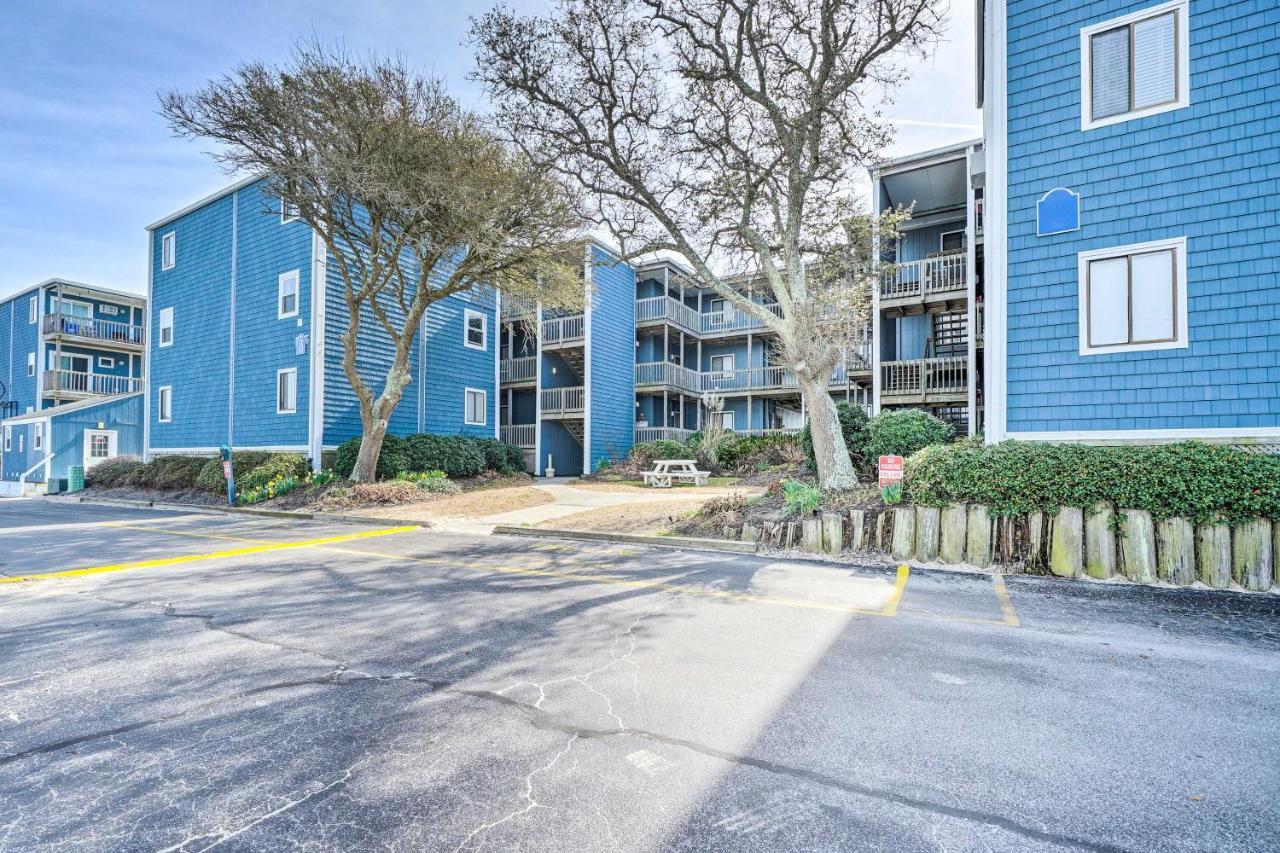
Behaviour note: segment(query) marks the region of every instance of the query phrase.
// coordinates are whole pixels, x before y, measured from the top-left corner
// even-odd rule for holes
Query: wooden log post
[[[787,549],[792,549],[799,546],[801,535],[801,523],[797,521],[793,521],[785,523],[784,547]]]
[[[812,553],[822,553],[822,532],[821,519],[816,517],[802,519],[802,529],[801,550]]]
[[[1280,521],[1273,522],[1273,544],[1272,548],[1273,560],[1273,587],[1280,588],[1280,571],[1275,571],[1275,564],[1280,561]]]
[[[1085,522],[1085,546],[1084,569],[1087,575],[1094,578],[1105,579],[1115,575],[1116,549],[1116,540],[1115,533],[1111,526],[1112,508],[1109,504],[1099,503],[1092,508]]]
[[[1059,577],[1080,577],[1082,573],[1083,521],[1081,509],[1073,507],[1062,507],[1054,518],[1051,527],[1049,554],[1049,566],[1051,573]]]
[[[762,530],[761,527],[744,523],[741,532],[741,540],[745,542],[758,543],[761,539]]]
[[[917,559],[924,561],[933,561],[937,559],[939,551],[940,525],[940,508],[917,506],[915,516],[915,545],[914,552]]]
[[[893,513],[886,508],[876,516],[875,527],[876,532],[875,541],[876,550],[887,552],[891,549],[893,528]]]
[[[1211,587],[1221,589],[1228,587],[1231,579],[1231,540],[1230,529],[1225,525],[1202,524],[1197,527],[1196,540],[1197,577],[1203,583]]]
[[[849,546],[852,551],[862,551],[866,546],[866,510],[850,510],[849,519]]]
[[[1232,535],[1232,576],[1234,581],[1246,590],[1261,591],[1269,589],[1273,581],[1273,532],[1271,522],[1264,519],[1257,519],[1234,527]]]
[[[975,504],[968,507],[966,539],[966,554],[968,563],[980,567],[988,567],[992,561],[992,547],[993,533],[991,520],[986,506]]]
[[[1125,521],[1124,534],[1120,544],[1121,565],[1124,576],[1130,580],[1140,583],[1153,583],[1157,578],[1156,544],[1153,523],[1149,512],[1137,510],[1123,510]]]
[[[834,512],[824,512],[821,517],[822,535],[822,542],[823,550],[829,554],[838,554],[843,550],[845,541],[844,530],[844,516]]]
[[[911,558],[915,542],[915,510],[910,507],[898,507],[893,510],[892,533],[892,544],[891,553],[894,558],[900,560]]]
[[[725,525],[722,529],[723,538],[730,540],[736,539],[738,536],[738,529],[731,525]]]
[[[953,504],[943,509],[940,518],[940,538],[939,559],[944,563],[956,564],[964,562],[967,533],[967,506],[963,504]]]
[[[1160,521],[1156,527],[1157,559],[1157,579],[1176,585],[1188,585],[1194,582],[1196,578],[1194,527],[1183,518],[1171,518]]]
[[[1028,568],[1040,570],[1046,565],[1045,552],[1045,534],[1046,522],[1045,513],[1038,511],[1027,514],[1027,546],[1026,561]]]

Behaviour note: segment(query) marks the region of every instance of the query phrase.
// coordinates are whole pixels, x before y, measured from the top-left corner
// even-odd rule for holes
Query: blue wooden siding
[[[6,481],[17,481],[22,474],[42,459],[45,453],[36,451],[33,446],[34,423],[25,421],[17,423],[5,424],[0,430],[0,435],[7,431],[10,442],[9,450],[4,450],[0,443],[0,473]],[[43,465],[28,478],[28,482],[44,482]]]
[[[542,425],[540,471],[545,468],[549,454],[557,476],[579,476],[583,474],[583,447],[558,421],[543,420]]]
[[[421,369],[425,393],[420,395],[425,431],[442,434],[462,434],[486,437],[494,437],[498,403],[494,378],[498,344],[493,295],[488,289],[481,289],[453,295],[430,305],[424,323],[425,355]],[[464,318],[467,310],[480,312],[484,316],[486,332],[485,350],[477,350],[464,346]],[[465,424],[465,391],[468,387],[485,392],[488,411],[483,425]]]
[[[634,374],[635,354],[634,339],[636,282],[634,270],[627,264],[617,262],[597,246],[591,246],[593,288],[590,308],[589,375],[589,420],[590,452],[589,467],[593,471],[605,460],[621,460],[628,454],[633,444],[634,410],[635,403]]]
[[[148,315],[150,410],[150,444],[153,449],[217,447],[228,440],[229,331],[232,254],[232,196],[224,196],[151,233],[152,295]],[[172,346],[159,347],[159,319],[163,308],[174,308],[174,333]],[[172,423],[159,423],[157,387],[172,386]],[[175,232],[176,263],[169,271],[161,268],[161,246],[163,235]]]
[[[960,218],[949,223],[904,231],[900,237],[898,245],[898,262],[906,262],[923,259],[934,253],[941,251],[941,234],[965,229],[966,223],[962,213]]]
[[[0,437],[7,427],[11,441],[9,452],[0,449],[0,477],[8,481],[17,481],[21,476],[51,453],[50,474],[55,479],[67,477],[70,466],[84,465],[84,431],[102,428],[117,433],[117,456],[140,456],[142,452],[143,397],[141,392],[108,399],[93,405],[69,404],[46,412],[39,422],[44,432],[44,446],[38,450],[33,446],[37,422],[25,420],[0,426]],[[26,478],[28,483],[45,483],[45,467],[41,465]]]
[[[28,354],[36,353],[38,357],[39,321],[33,324],[29,322],[29,299],[37,293],[30,290],[11,297],[0,304],[0,332],[5,340],[0,349],[0,376],[8,388],[8,399],[17,402],[17,414],[24,414],[29,407],[34,409],[39,407],[38,382],[41,365],[37,357],[36,376],[27,376]]]
[[[1012,0],[1008,5],[1008,430],[1017,432],[1275,427],[1280,421],[1280,212],[1280,68],[1274,47],[1280,37],[1280,5],[1271,0],[1190,2],[1190,107],[1081,132],[1079,29],[1155,5],[1121,0],[1047,4],[1037,0]],[[1184,235],[1187,239],[1189,348],[1078,356],[1077,252]],[[1058,185],[1082,194],[1082,229],[1043,239],[1035,236],[1035,201]]]

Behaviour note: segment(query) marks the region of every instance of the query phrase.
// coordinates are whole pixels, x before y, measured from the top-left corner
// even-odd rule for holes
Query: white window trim
[[[732,353],[709,356],[709,372],[720,374],[733,372],[736,368],[736,355]],[[717,360],[721,360],[721,364],[727,364],[727,367],[716,368],[715,364]]]
[[[297,368],[277,369],[275,390],[277,407],[276,414],[297,414],[297,409],[298,391]],[[292,390],[293,404],[291,408],[282,408],[280,404],[280,388],[281,378],[287,374],[292,374]]]
[[[299,220],[300,216],[297,205],[281,199],[281,208],[280,221],[282,225],[290,223]]]
[[[963,242],[967,245],[967,229],[962,228],[949,231],[940,232],[939,237],[939,251],[947,251],[945,248],[945,237],[950,235],[959,234],[964,238],[965,238]],[[959,251],[963,251],[965,246],[963,246]]]
[[[1166,239],[1086,251],[1078,253],[1078,351],[1080,356],[1091,356],[1138,351],[1189,348],[1187,300],[1188,285],[1187,276],[1186,237]],[[1088,338],[1088,264],[1093,261],[1158,251],[1173,250],[1175,255],[1175,336],[1173,340],[1148,343],[1138,343],[1107,346],[1089,346]]]
[[[278,275],[277,315],[279,319],[298,317],[300,305],[300,270],[296,269]],[[283,306],[285,295],[285,283],[292,280],[294,284],[294,305],[292,310],[288,312],[283,311]]]
[[[37,422],[33,424],[33,450],[38,451],[43,449],[44,427],[43,422]]]
[[[166,348],[172,346],[175,337],[174,322],[174,311],[173,307],[167,307],[160,310],[159,315],[157,335],[157,346],[161,348]],[[170,333],[169,340],[165,342],[163,332],[166,326],[166,320]]]
[[[36,354],[34,352],[28,353],[27,366],[27,377],[34,377],[36,373]]]
[[[38,322],[39,312],[39,298],[38,294],[30,297],[29,302],[29,324],[34,324]]]
[[[169,270],[176,266],[176,232],[171,231],[164,234],[161,239],[161,270]]]
[[[721,428],[736,432],[736,410],[723,410],[715,414],[717,414],[721,422]],[[727,419],[728,423],[724,423]]]
[[[487,393],[484,389],[470,388],[464,388],[464,425],[483,426],[487,425]],[[480,395],[481,403],[480,409],[482,413],[482,420],[478,421],[473,421],[468,419],[467,403],[469,395],[474,394]]]
[[[172,423],[172,404],[173,400],[172,387],[167,385],[157,387],[157,423]],[[168,417],[165,416],[165,397],[168,396]]]
[[[4,451],[9,453],[12,449],[12,427],[7,424],[4,428]]]
[[[1190,103],[1190,67],[1188,0],[1173,0],[1168,2],[1082,28],[1080,32],[1081,130],[1089,130],[1187,107]],[[1176,13],[1176,58],[1177,98],[1171,102],[1095,120],[1092,119],[1092,86],[1091,37],[1098,33],[1162,15],[1171,11]]]
[[[469,309],[464,309],[463,343],[466,348],[482,351],[487,351],[488,333],[487,316],[482,312]],[[481,327],[483,340],[481,344],[472,344],[469,339],[469,329],[471,318],[479,318],[481,321]]]
[[[101,368],[105,367],[106,368],[114,369],[116,365],[114,357],[99,355],[97,358],[97,366]]]

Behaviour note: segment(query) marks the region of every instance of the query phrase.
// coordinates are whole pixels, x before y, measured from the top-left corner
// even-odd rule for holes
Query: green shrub
[[[787,515],[810,514],[816,510],[821,502],[821,493],[817,488],[798,481],[790,480],[783,483],[784,503],[784,510]]]
[[[125,485],[135,471],[146,465],[138,457],[120,456],[100,463],[86,472],[86,485],[102,488],[112,488]]]
[[[206,457],[200,457],[173,455],[161,455],[142,466],[134,468],[128,476],[126,484],[135,487],[171,491],[196,489],[199,475],[207,461]]]
[[[405,467],[411,471],[443,471],[448,477],[458,479],[475,477],[486,469],[485,454],[475,439],[463,436],[436,435],[423,433],[410,436],[406,441],[409,464]]]
[[[1237,523],[1259,517],[1280,520],[1280,456],[1249,453],[1225,446],[1191,442],[1153,446],[1100,446],[1009,441],[983,448],[967,443],[926,448],[906,461],[906,492],[909,500],[934,507],[957,502],[985,503],[995,515],[1012,515],[1035,511],[1055,512],[1066,505],[1086,509],[1103,500],[1120,509],[1148,510],[1156,519],[1180,517],[1195,523]]]
[[[391,479],[404,470],[411,470],[411,459],[409,449],[405,440],[387,433],[384,437],[379,454],[375,475],[379,479]],[[342,443],[337,449],[334,460],[333,470],[340,478],[349,478],[355,466],[362,438],[358,436]]]
[[[929,445],[946,443],[954,438],[955,432],[952,426],[920,409],[906,408],[883,411],[867,424],[868,439],[865,454],[867,465],[874,465],[880,455],[901,455],[906,457]]]
[[[277,476],[277,477],[242,491],[237,496],[236,503],[244,505],[259,503],[291,492],[301,487],[305,482],[295,476]]]
[[[836,403],[837,415],[850,457],[855,469],[864,470],[869,466],[868,447],[870,437],[868,416],[861,406],[845,402]],[[809,423],[806,423],[799,435],[799,440],[807,466],[812,471],[817,471]]]
[[[221,457],[217,456],[212,458],[206,458],[196,480],[196,489],[212,493],[225,493],[226,487]],[[268,461],[274,455],[271,451],[249,450],[233,451],[232,458],[234,474],[237,478]]]
[[[457,484],[449,480],[443,471],[436,470],[421,472],[403,472],[395,478],[399,481],[412,483],[421,491],[437,494],[458,494],[462,489]]]
[[[288,478],[301,482],[308,478],[310,471],[310,463],[304,455],[292,453],[277,453],[269,456],[267,460],[247,471],[236,471],[236,491],[247,491],[260,488],[273,480]]]
[[[486,469],[503,473],[512,473],[523,472],[525,468],[523,451],[518,446],[492,438],[472,438],[472,443],[483,453]]]

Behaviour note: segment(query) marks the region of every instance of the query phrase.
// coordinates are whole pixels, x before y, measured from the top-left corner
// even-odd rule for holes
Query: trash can
[[[46,493],[51,495],[62,493],[67,491],[67,480],[64,478],[52,478],[46,485]]]
[[[84,489],[85,485],[85,472],[83,466],[70,466],[68,473],[68,486],[67,491],[72,492],[76,492]]]

